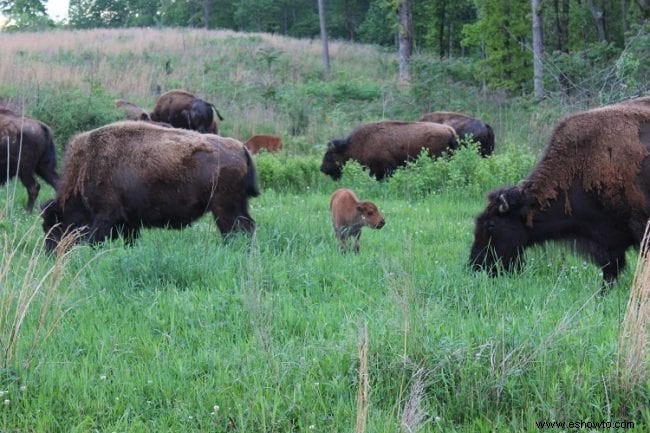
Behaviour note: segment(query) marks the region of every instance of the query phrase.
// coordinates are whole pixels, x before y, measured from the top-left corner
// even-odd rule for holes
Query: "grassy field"
[[[397,83],[394,56],[366,46],[335,43],[333,81],[320,82],[318,43],[227,32],[128,30],[39,34],[2,36],[0,78],[21,71],[16,81],[1,79],[3,100],[48,117],[62,148],[74,125],[64,114],[78,109],[65,96],[80,91],[97,110],[97,123],[120,114],[110,107],[113,98],[126,97],[152,107],[151,82],[203,92],[227,117],[224,134],[243,138],[253,132],[275,132],[287,139],[283,155],[257,157],[264,194],[250,203],[258,228],[253,240],[237,237],[223,242],[210,216],[181,231],[145,230],[135,246],[127,249],[120,240],[95,247],[81,245],[59,258],[43,255],[39,216],[24,213],[25,191],[12,180],[0,191],[0,234],[3,262],[0,268],[0,432],[445,432],[540,431],[537,421],[634,421],[634,431],[645,431],[650,420],[648,380],[631,389],[621,386],[617,344],[634,272],[629,268],[606,297],[599,297],[600,271],[573,253],[570,246],[549,245],[529,251],[523,273],[492,278],[467,268],[474,218],[485,205],[485,193],[497,185],[515,182],[526,173],[555,120],[572,107],[522,106],[432,88],[431,96],[443,108],[471,111],[486,118],[498,132],[497,155],[485,161],[462,152],[451,162],[412,170],[379,184],[353,168],[336,184],[313,170],[327,140],[345,133],[357,122],[391,117],[414,118],[421,111],[409,89]],[[328,214],[329,195],[342,185],[377,203],[387,219],[383,230],[364,230],[360,254],[339,254]],[[168,57],[174,59],[172,72],[165,75],[161,66]],[[134,83],[115,73],[127,64]],[[294,179],[287,173],[299,166],[308,168]],[[44,186],[39,200],[53,196],[53,190]],[[41,68],[54,59],[51,76]],[[252,61],[242,60],[241,52],[251,52]],[[267,102],[258,96],[268,86]],[[60,103],[71,111],[50,109]]]

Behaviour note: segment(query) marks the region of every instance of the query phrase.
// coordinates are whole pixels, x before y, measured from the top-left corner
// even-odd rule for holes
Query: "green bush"
[[[88,90],[84,90],[76,88],[56,88],[42,89],[39,98],[31,108],[32,116],[48,124],[52,129],[55,141],[60,149],[64,149],[71,136],[77,133],[93,129],[107,124],[122,118],[122,114],[114,106],[114,98],[104,91],[100,85],[92,84]]]
[[[287,191],[303,191],[310,188],[319,188],[326,180],[325,176],[320,171],[320,158],[313,156],[303,156],[289,155],[282,153],[269,153],[263,152],[255,155],[255,162],[260,184],[262,190],[269,189]]]

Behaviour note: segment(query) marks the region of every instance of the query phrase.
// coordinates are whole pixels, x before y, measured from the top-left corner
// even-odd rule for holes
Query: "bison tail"
[[[494,133],[492,128],[489,124],[485,124],[486,128],[488,132],[487,137],[485,144],[481,150],[482,150],[482,156],[486,156],[490,155],[494,151],[495,141]]]
[[[46,138],[46,142],[45,144],[46,148],[43,157],[43,162],[52,168],[56,168],[56,153],[55,146],[52,133],[50,128],[44,125],[41,125],[45,134]]]
[[[245,180],[246,191],[249,197],[256,197],[260,195],[260,192],[258,184],[258,180],[255,165],[251,154],[248,149],[244,147],[245,157],[246,157],[247,169]]]
[[[208,104],[212,107],[212,108],[216,114],[219,120],[221,121],[225,120],[224,119],[217,108],[211,103]]]

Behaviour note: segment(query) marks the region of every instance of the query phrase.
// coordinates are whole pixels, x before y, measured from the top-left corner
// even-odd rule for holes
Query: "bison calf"
[[[385,224],[384,218],[375,204],[369,201],[359,201],[357,197],[353,191],[349,189],[338,189],[331,195],[330,205],[332,221],[335,234],[339,242],[341,250],[345,251],[349,249],[348,240],[350,237],[354,237],[354,249],[355,253],[359,253],[361,230],[363,226],[367,226],[377,229],[381,229]]]
[[[265,150],[269,152],[279,152],[282,148],[282,140],[279,136],[269,135],[254,135],[247,140],[245,144],[248,149],[254,154],[259,152],[261,150]]]
[[[56,170],[56,161],[55,148],[50,128],[40,121],[16,114],[9,110],[2,109],[0,113],[0,185],[4,184],[8,179],[17,175],[27,190],[28,194],[28,199],[26,207],[27,211],[31,212],[39,192],[40,186],[33,174],[37,174],[54,188],[57,187],[59,176]]]
[[[207,212],[211,212],[221,233],[225,235],[234,231],[254,232],[255,224],[249,213],[248,198],[259,195],[254,163],[248,150],[240,143],[223,139],[219,136],[178,129],[165,128],[147,123],[126,121],[112,124],[75,136],[68,144],[65,155],[65,170],[55,199],[43,205],[43,226],[46,236],[46,248],[50,251],[56,247],[66,232],[77,231],[90,242],[98,242],[108,237],[113,238],[121,232],[129,244],[137,238],[141,227],[157,227],[180,228],[187,226]]]

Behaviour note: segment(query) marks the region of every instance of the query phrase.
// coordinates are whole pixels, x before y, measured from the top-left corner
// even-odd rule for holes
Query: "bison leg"
[[[354,250],[355,254],[359,254],[360,246],[360,241],[361,231],[360,231],[354,235]]]
[[[27,212],[31,213],[40,189],[40,184],[36,180],[32,173],[28,174],[25,172],[18,174],[21,181],[27,190],[28,194],[28,201],[26,206]]]
[[[106,237],[111,236],[111,232],[115,223],[115,219],[104,213],[98,213],[93,219],[93,221],[89,228],[87,238],[89,243],[97,243],[102,241],[106,239]]]
[[[601,288],[601,295],[606,294],[610,287],[615,283],[620,272],[624,269],[626,264],[625,253],[624,252],[616,254],[611,254],[608,258],[606,262],[597,263],[601,267],[603,279],[603,284]]]

